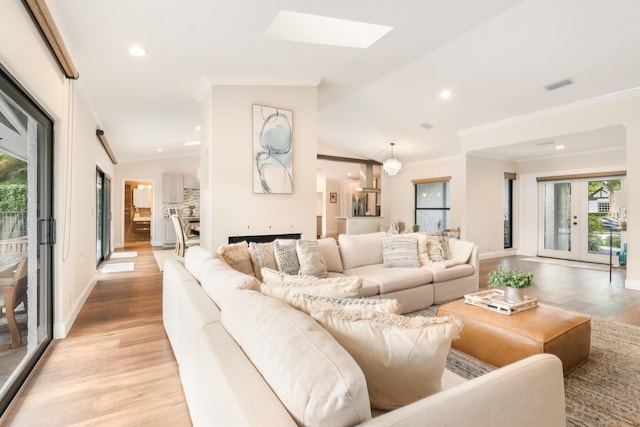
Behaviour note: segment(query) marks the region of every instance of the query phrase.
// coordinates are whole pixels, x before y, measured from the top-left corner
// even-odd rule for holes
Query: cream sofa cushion
[[[311,316],[333,335],[340,344],[353,356],[365,375],[372,407],[377,409],[390,410],[398,408],[440,391],[441,381],[452,339],[456,338],[463,324],[451,316],[441,321],[437,318],[420,316],[409,317],[368,310],[342,310],[332,309],[312,311]]]
[[[184,265],[187,270],[190,274],[194,276],[197,281],[200,282],[202,277],[202,270],[205,262],[217,255],[215,253],[200,246],[192,246],[187,249],[184,258]]]
[[[227,264],[236,270],[252,276],[254,275],[253,267],[249,250],[248,245],[246,241],[225,245],[221,245],[218,250],[218,254],[227,262]]]
[[[201,285],[203,289],[215,303],[218,307],[222,309],[228,299],[230,291],[237,289],[245,289],[260,290],[260,283],[254,276],[245,274],[238,271],[229,266],[225,261],[219,258],[213,258],[205,263],[202,270],[202,278]]]
[[[414,268],[384,268],[382,264],[377,264],[349,269],[345,269],[344,273],[350,275],[360,277],[365,280],[378,284],[379,288],[379,293],[383,294],[407,289],[431,283],[433,282],[434,276],[430,270],[422,267]]]
[[[345,269],[374,264],[382,264],[383,260],[382,253],[382,240],[387,234],[383,232],[372,233],[357,235],[349,235],[343,234],[339,235],[339,248],[341,256],[343,268]]]
[[[402,310],[401,304],[396,299],[364,298],[337,298],[323,297],[305,294],[296,294],[291,299],[290,303],[296,308],[308,314],[313,310],[326,309],[332,309],[359,310],[366,309],[376,311],[381,311],[396,314],[401,314]]]
[[[351,426],[370,419],[371,415],[366,383],[363,373],[350,355],[335,340],[330,334],[308,316],[280,300],[256,292],[239,290],[233,292],[232,296],[222,312],[222,323],[257,369],[299,425],[312,426]],[[263,420],[267,425],[269,420]]]
[[[336,240],[333,238],[325,238],[321,239],[318,239],[318,243],[329,272],[343,273],[343,267],[338,246]]]

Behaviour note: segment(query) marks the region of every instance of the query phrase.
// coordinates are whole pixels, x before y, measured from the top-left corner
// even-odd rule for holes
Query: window
[[[450,177],[429,179],[413,181],[415,189],[415,225],[419,226],[419,230],[425,232],[435,232],[450,228]]]
[[[598,212],[601,213],[609,213],[610,207],[610,206],[609,202],[598,202]]]
[[[516,175],[512,173],[505,173],[504,182],[504,211],[503,215],[504,229],[504,247],[505,249],[513,247],[513,183],[516,178]]]

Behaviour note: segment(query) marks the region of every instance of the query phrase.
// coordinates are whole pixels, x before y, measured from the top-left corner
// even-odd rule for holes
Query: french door
[[[53,333],[52,309],[53,293],[53,246],[55,242],[55,222],[53,218],[53,122],[48,116],[10,76],[0,66],[0,412],[4,412],[9,404],[52,339]]]
[[[609,263],[610,254],[616,255],[621,247],[619,208],[616,203],[616,191],[622,189],[624,177],[620,176],[598,177],[547,181],[539,182],[539,236],[538,253],[542,256],[590,262]]]

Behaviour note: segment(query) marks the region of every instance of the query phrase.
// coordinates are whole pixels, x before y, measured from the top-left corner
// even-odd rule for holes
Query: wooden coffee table
[[[549,353],[558,356],[562,361],[565,374],[586,360],[590,353],[591,330],[590,317],[572,313],[556,308],[543,305],[511,315],[507,315],[465,303],[464,300],[457,300],[438,307],[437,316],[454,316],[460,319],[464,325],[460,338],[452,342],[452,347],[493,366],[501,367],[538,353]]]

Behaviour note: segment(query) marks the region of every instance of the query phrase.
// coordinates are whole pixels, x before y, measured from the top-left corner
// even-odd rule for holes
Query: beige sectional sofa
[[[465,426],[561,426],[565,425],[564,392],[561,362],[554,355],[537,355],[468,381],[446,370],[442,377],[442,391],[395,410],[383,413],[371,410],[363,376],[357,364],[327,331],[310,317],[280,300],[260,293],[257,279],[233,269],[213,253],[198,247],[188,249],[184,262],[172,259],[165,263],[163,281],[163,322],[176,358],[190,415],[195,426],[293,426],[297,425],[436,426],[448,425]]]
[[[426,308],[434,304],[439,304],[456,299],[477,291],[479,282],[479,258],[477,245],[471,242],[454,239],[449,239],[450,248],[454,251],[452,259],[442,262],[430,262],[426,257],[427,238],[438,237],[417,233],[403,236],[415,236],[419,241],[421,266],[413,268],[384,268],[384,253],[382,241],[390,236],[383,232],[356,235],[340,235],[338,239],[339,245],[332,244],[334,239],[320,239],[320,246],[325,258],[336,258],[330,251],[338,251],[341,265],[329,269],[331,275],[341,274],[357,276],[363,279],[363,286],[361,296],[387,298],[397,299],[403,305],[403,314]]]

